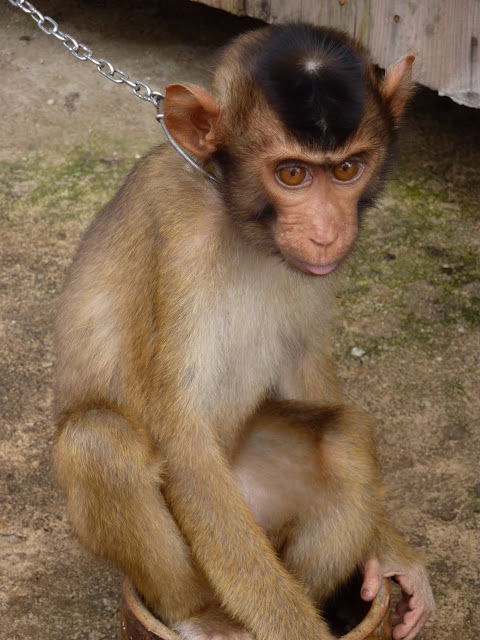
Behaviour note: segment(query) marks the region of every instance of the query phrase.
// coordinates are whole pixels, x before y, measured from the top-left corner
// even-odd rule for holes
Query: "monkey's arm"
[[[279,561],[263,531],[254,519],[233,477],[229,466],[208,427],[198,419],[193,426],[183,428],[177,425],[177,437],[165,443],[168,461],[167,470],[168,480],[164,490],[166,499],[183,534],[189,542],[194,557],[214,588],[222,604],[232,617],[242,623],[259,640],[275,637],[283,639],[330,640],[331,634],[301,586],[296,582]]]

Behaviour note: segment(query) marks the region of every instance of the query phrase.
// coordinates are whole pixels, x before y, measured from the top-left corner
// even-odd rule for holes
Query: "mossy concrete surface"
[[[0,404],[0,639],[5,640],[103,640],[117,637],[120,573],[87,553],[74,538],[66,518],[64,499],[53,483],[50,456],[55,430],[51,418],[52,347],[51,321],[65,269],[89,220],[114,192],[138,157],[163,139],[152,105],[134,98],[129,89],[105,80],[90,63],[75,60],[55,38],[42,34],[27,15],[3,1],[0,10],[0,83],[2,95],[0,125],[0,223],[1,245],[0,298]],[[479,550],[478,521],[480,509],[478,359],[479,350],[480,278],[478,257],[480,192],[480,113],[462,108],[429,92],[419,91],[404,119],[397,166],[382,203],[367,215],[362,239],[350,265],[333,338],[339,373],[348,399],[368,409],[375,420],[388,492],[386,504],[398,527],[425,557],[439,609],[421,636],[426,640],[477,639],[480,626]],[[254,23],[193,4],[150,0],[140,3],[42,0],[37,8],[58,21],[61,28],[124,71],[160,90],[172,80],[206,84],[218,48],[230,37]]]

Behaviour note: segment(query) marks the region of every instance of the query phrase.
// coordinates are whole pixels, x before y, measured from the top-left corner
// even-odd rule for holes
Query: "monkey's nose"
[[[311,230],[310,235],[310,239],[313,244],[319,247],[326,248],[331,247],[337,241],[339,236],[338,227],[332,224],[321,224],[319,225],[314,225]]]
[[[338,263],[341,259],[345,252],[340,235],[333,230],[326,233],[311,235],[307,250],[308,258],[307,263],[318,265],[328,265]]]

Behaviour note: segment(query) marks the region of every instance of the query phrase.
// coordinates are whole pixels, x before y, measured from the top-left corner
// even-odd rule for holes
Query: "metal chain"
[[[7,0],[13,5],[31,16],[41,31],[48,35],[52,35],[61,41],[74,57],[82,61],[86,60],[94,64],[101,74],[116,84],[125,84],[131,88],[137,97],[154,105],[157,110],[156,119],[161,125],[169,141],[179,154],[192,166],[212,181],[216,181],[215,177],[209,173],[187,154],[174,139],[168,130],[161,111],[161,104],[166,96],[158,91],[153,91],[146,83],[139,81],[132,81],[126,73],[116,68],[108,61],[102,58],[96,60],[91,50],[85,45],[79,42],[69,34],[63,32],[58,28],[58,24],[52,18],[45,16],[39,11],[27,0]]]
[[[157,91],[153,91],[146,83],[139,81],[132,81],[126,73],[116,68],[108,61],[102,58],[96,59],[93,55],[92,51],[85,45],[79,42],[69,34],[63,32],[59,29],[56,21],[49,17],[44,15],[39,11],[27,0],[7,0],[14,6],[20,9],[30,16],[35,22],[41,31],[48,35],[52,35],[63,43],[73,56],[79,60],[83,61],[87,60],[93,64],[101,74],[116,84],[125,84],[132,89],[134,94],[139,98],[145,101],[152,103],[158,111],[160,108],[160,104],[164,99],[165,95]]]

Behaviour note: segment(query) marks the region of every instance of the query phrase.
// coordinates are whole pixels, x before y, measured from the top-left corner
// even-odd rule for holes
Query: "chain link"
[[[59,29],[56,21],[49,17],[44,15],[39,11],[27,0],[7,0],[14,6],[20,9],[30,16],[35,22],[40,30],[48,35],[52,35],[63,43],[63,44],[73,56],[79,60],[91,62],[101,74],[113,82],[119,84],[125,84],[132,89],[134,95],[143,100],[152,103],[158,111],[165,95],[157,91],[153,91],[146,83],[139,81],[132,81],[126,73],[116,68],[108,61],[102,58],[96,59],[93,55],[92,51],[85,45],[78,42],[75,38]]]
[[[105,59],[96,59],[90,49],[70,35],[61,31],[53,18],[43,15],[27,0],[7,0],[14,6],[31,16],[41,31],[48,35],[52,35],[63,43],[73,56],[79,60],[91,62],[102,75],[116,84],[124,84],[131,88],[135,96],[154,105],[157,110],[156,118],[163,128],[168,140],[181,156],[192,166],[213,181],[217,181],[215,177],[209,173],[187,154],[171,135],[168,130],[161,111],[161,104],[166,96],[158,91],[153,91],[146,83],[139,81],[132,81],[126,73],[118,69]]]

